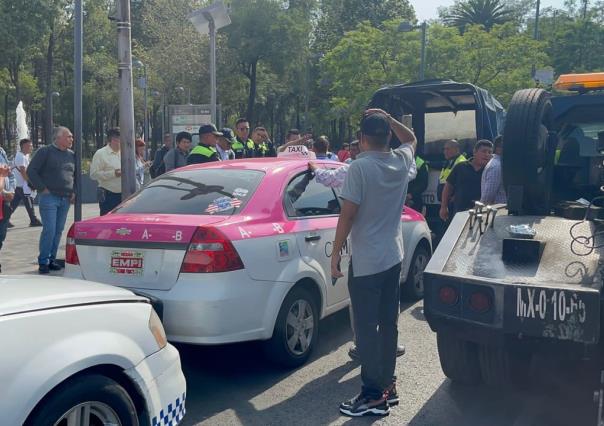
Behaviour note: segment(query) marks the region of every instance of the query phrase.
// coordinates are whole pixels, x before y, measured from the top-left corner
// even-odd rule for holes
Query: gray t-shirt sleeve
[[[355,204],[360,205],[364,197],[365,184],[362,175],[361,162],[357,160],[356,162],[351,163],[346,177],[342,191],[341,198],[349,201]]]

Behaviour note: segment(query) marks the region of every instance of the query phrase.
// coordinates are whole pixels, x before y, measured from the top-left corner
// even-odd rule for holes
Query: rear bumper
[[[563,286],[515,284],[486,279],[479,279],[427,272],[424,276],[425,292],[425,314],[432,330],[453,333],[467,340],[483,343],[491,343],[511,337],[521,339],[535,339],[592,345],[600,341],[600,292],[590,288]],[[485,312],[478,312],[473,309],[469,299],[477,293],[484,295],[490,300],[490,308]],[[440,292],[445,287],[453,289],[458,296],[456,303],[447,305],[440,300]]]
[[[142,293],[158,298],[163,304],[162,320],[168,339],[173,342],[208,345],[214,345],[254,340],[265,340],[271,338],[278,312],[287,293],[295,283],[252,280],[244,269],[225,273],[209,274],[180,274],[179,279],[171,289],[166,291],[161,290],[139,289]],[[78,266],[67,265],[64,276],[83,278]],[[129,289],[136,292],[136,288]]]
[[[149,425],[176,425],[181,422],[185,414],[186,386],[185,378],[181,368],[180,358],[178,352],[172,345],[168,345],[154,354],[144,359],[141,363],[125,372],[136,384],[146,403]]]

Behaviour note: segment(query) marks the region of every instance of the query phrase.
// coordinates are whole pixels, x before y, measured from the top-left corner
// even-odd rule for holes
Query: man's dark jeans
[[[0,250],[2,247],[7,234],[8,225],[12,212],[9,202],[5,202],[0,206],[3,210],[3,219],[0,219]]]
[[[100,215],[103,216],[107,214],[121,203],[122,199],[121,193],[115,193],[107,190],[103,188],[100,188],[99,195],[99,201]]]
[[[397,325],[399,309],[399,293],[401,265],[400,263],[385,271],[374,275],[354,277],[352,265],[350,265],[348,284],[353,310],[357,349],[361,362],[362,390],[363,394],[372,398],[380,398],[384,390],[393,382],[395,369],[398,332]]]

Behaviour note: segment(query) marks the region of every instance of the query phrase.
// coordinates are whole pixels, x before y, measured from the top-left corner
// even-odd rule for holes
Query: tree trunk
[[[47,48],[46,65],[45,88],[46,90],[44,122],[45,135],[46,141],[50,141],[52,137],[53,118],[51,115],[53,98],[52,100],[52,78],[54,62],[54,50],[56,35],[55,37],[54,20],[52,18],[50,25],[50,34]]]
[[[248,102],[246,114],[246,117],[252,126],[255,126],[254,116],[254,112],[255,100],[257,92],[257,60],[250,64],[250,72],[248,77],[250,81],[250,85]]]

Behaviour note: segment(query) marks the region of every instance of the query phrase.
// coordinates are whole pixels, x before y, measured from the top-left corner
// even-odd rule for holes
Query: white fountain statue
[[[29,138],[29,131],[27,123],[27,118],[26,113],[23,107],[23,102],[20,100],[16,109],[16,115],[17,137],[16,145],[18,151],[19,147],[19,141],[26,138]]]

